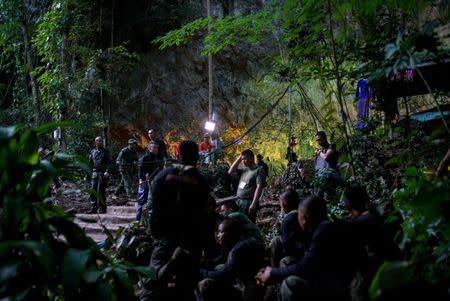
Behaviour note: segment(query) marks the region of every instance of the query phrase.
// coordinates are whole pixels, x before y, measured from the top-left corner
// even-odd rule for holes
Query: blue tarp
[[[414,114],[409,116],[409,118],[420,122],[424,122],[441,118],[441,116],[440,112],[436,111],[434,112],[427,112]],[[450,111],[445,111],[441,113],[445,116],[450,116]]]

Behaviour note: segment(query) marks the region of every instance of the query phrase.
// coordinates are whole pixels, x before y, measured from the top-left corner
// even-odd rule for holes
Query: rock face
[[[141,53],[139,62],[133,66],[129,72],[121,75],[119,83],[122,88],[121,96],[111,104],[111,123],[110,134],[112,139],[123,142],[131,136],[140,138],[143,145],[146,141],[146,133],[148,128],[155,128],[163,135],[172,130],[185,136],[196,139],[203,130],[204,123],[208,117],[208,70],[207,57],[200,56],[201,48],[201,36],[184,46],[171,48],[162,51],[153,49],[146,53]],[[250,77],[261,70],[260,58],[267,55],[268,49],[264,47],[252,47],[248,44],[227,49],[213,58],[214,75],[213,80],[214,93],[213,102],[213,110],[224,128],[237,119],[234,110],[238,109],[242,94],[241,87]],[[261,5],[261,1],[213,1],[213,14],[217,17],[222,17],[227,11],[231,13],[236,12],[246,13],[256,10]]]

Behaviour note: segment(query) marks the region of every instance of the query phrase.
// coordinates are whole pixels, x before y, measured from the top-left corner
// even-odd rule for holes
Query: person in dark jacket
[[[348,223],[332,223],[327,220],[327,209],[325,201],[317,196],[311,196],[299,202],[298,215],[299,223],[303,230],[312,234],[311,244],[301,260],[290,266],[277,268],[267,267],[260,270],[256,276],[257,282],[262,285],[272,281],[282,281],[281,290],[282,300],[316,300],[320,299],[327,300],[348,300],[350,292],[350,284],[355,275],[362,256],[362,251],[360,245],[354,237],[353,227]]]
[[[368,261],[366,267],[367,277],[371,278],[380,265],[386,260],[394,260],[398,259],[400,255],[400,251],[393,241],[393,237],[387,233],[383,226],[383,222],[379,217],[368,210],[369,197],[365,187],[357,185],[352,185],[345,189],[343,200],[346,208],[350,214],[350,220],[355,226],[357,234],[356,238],[362,243],[366,253]]]
[[[297,208],[300,201],[297,191],[291,188],[287,188],[280,196],[280,206],[285,215],[281,223],[280,231],[280,235],[273,238],[270,244],[271,252],[271,263],[272,267],[279,267],[280,262],[283,258],[283,264],[287,265],[303,257],[305,251],[308,244],[308,236],[300,227],[297,216],[298,214]]]
[[[106,209],[105,192],[107,184],[107,180],[109,175],[108,170],[109,172],[110,158],[109,151],[103,147],[103,138],[99,136],[95,138],[95,148],[90,151],[89,158],[89,162],[92,168],[91,185],[91,189],[95,190],[98,194],[99,198],[93,195],[90,196],[91,210],[90,208],[89,214],[100,213],[106,213]]]
[[[157,157],[158,151],[158,146],[155,142],[149,146],[149,152],[144,154],[138,161],[138,180],[139,178],[138,194],[136,210],[136,221],[140,221],[144,205],[147,204],[149,188],[151,183],[153,179],[162,168],[161,164]]]
[[[159,172],[152,182],[150,194],[152,205],[150,220],[151,228],[151,233],[154,239],[153,250],[150,261],[150,267],[156,271],[156,279],[147,281],[141,295],[141,300],[193,300],[195,287],[197,283],[201,253],[207,241],[207,227],[209,220],[206,213],[208,204],[209,186],[206,180],[200,173],[196,167],[198,159],[198,145],[192,141],[183,141],[179,147],[180,155],[179,164],[174,164],[172,167]]]
[[[217,242],[228,252],[228,257],[226,263],[218,266],[213,270],[200,270],[201,280],[198,285],[198,294],[202,301],[215,300],[262,300],[263,292],[262,287],[257,287],[254,277],[255,273],[261,265],[263,257],[263,253],[256,248],[250,245],[241,239],[242,228],[238,221],[230,219],[226,219],[218,226]]]
[[[156,131],[155,129],[149,129],[148,134],[150,140],[147,146],[147,151],[149,154],[151,144],[157,144],[158,146],[158,152],[157,156],[158,160],[163,161],[167,160],[169,158],[167,153],[167,149],[165,144],[163,140],[157,138]]]

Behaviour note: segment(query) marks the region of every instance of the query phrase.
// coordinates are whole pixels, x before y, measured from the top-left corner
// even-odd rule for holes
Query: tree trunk
[[[34,65],[33,61],[34,57],[30,48],[30,43],[27,25],[27,19],[26,4],[22,2],[21,19],[21,25],[22,37],[24,45],[24,49],[28,74],[30,78],[30,83],[32,95],[32,99],[35,107],[35,116],[34,120],[36,125],[42,121],[41,112],[41,107],[39,97],[38,83],[33,73],[34,71]]]
[[[343,90],[343,86],[342,79],[340,71],[341,62],[338,58],[336,47],[336,42],[334,38],[332,18],[331,19],[332,13],[330,0],[327,1],[328,6],[328,10],[329,32],[331,41],[332,51],[332,60],[334,67],[335,77],[337,88],[337,99],[339,104],[341,116],[343,124],[343,128],[346,140],[347,147],[348,151],[348,156],[351,169],[355,176],[355,171],[353,167],[353,160],[352,151],[350,143],[350,139],[347,128],[347,119],[344,108]]]

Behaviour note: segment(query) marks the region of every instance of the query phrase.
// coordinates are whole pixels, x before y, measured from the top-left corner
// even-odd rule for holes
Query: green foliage
[[[422,172],[415,167],[411,167],[406,170],[406,177],[404,181],[405,187],[395,192],[394,193],[394,207],[402,216],[402,232],[400,245],[406,254],[406,259],[416,263],[420,263],[416,268],[426,279],[430,280],[442,277],[446,278],[450,277],[450,252],[450,216],[447,214],[450,207],[449,195],[450,191],[449,183],[444,179],[439,179],[427,180]]]
[[[401,232],[399,233],[400,245],[404,255],[404,262],[387,262],[380,267],[372,282],[369,292],[373,301],[396,290],[409,287],[415,283],[425,283],[432,284],[438,281],[445,283],[450,279],[450,217],[449,213],[450,205],[450,188],[447,179],[434,179],[428,180],[420,170],[415,167],[408,167],[406,171],[406,176],[404,180],[404,187],[394,192],[394,206],[395,210],[389,220],[395,220],[394,215],[401,214]]]
[[[127,275],[127,270],[137,270],[151,276],[152,272],[146,269],[136,268],[114,261],[102,253],[92,239],[88,238],[85,234],[60,207],[54,206],[48,193],[50,180],[64,173],[64,169],[75,166],[87,169],[85,165],[64,154],[57,154],[52,161],[38,159],[37,149],[39,144],[38,135],[58,126],[69,125],[56,123],[33,129],[26,129],[18,127],[0,128],[0,198],[2,202],[1,208],[0,241],[0,271],[0,298],[18,300],[79,300],[80,298],[106,300],[133,298],[133,289]]]
[[[388,293],[400,287],[404,287],[413,281],[414,277],[412,273],[412,269],[410,264],[406,262],[385,262],[379,269],[373,279],[370,286],[369,291],[369,295],[372,300],[376,300],[384,294]]]
[[[188,24],[187,24],[180,29],[171,31],[167,33],[163,36],[159,37],[151,42],[155,44],[159,44],[159,49],[163,50],[167,48],[167,47],[178,46],[186,44],[189,40],[189,39],[200,31],[206,28],[211,19],[205,18],[200,18]]]
[[[179,46],[187,43],[192,38],[204,30],[209,28],[208,34],[204,37],[204,47],[201,54],[206,55],[215,54],[230,46],[235,46],[242,43],[262,42],[268,35],[271,35],[274,29],[273,23],[277,18],[276,13],[271,6],[267,6],[253,14],[245,16],[237,15],[232,15],[222,19],[214,20],[211,18],[200,18],[183,26],[182,28],[168,32],[163,36],[157,38],[151,42],[158,45],[160,49],[164,49],[168,47]]]

